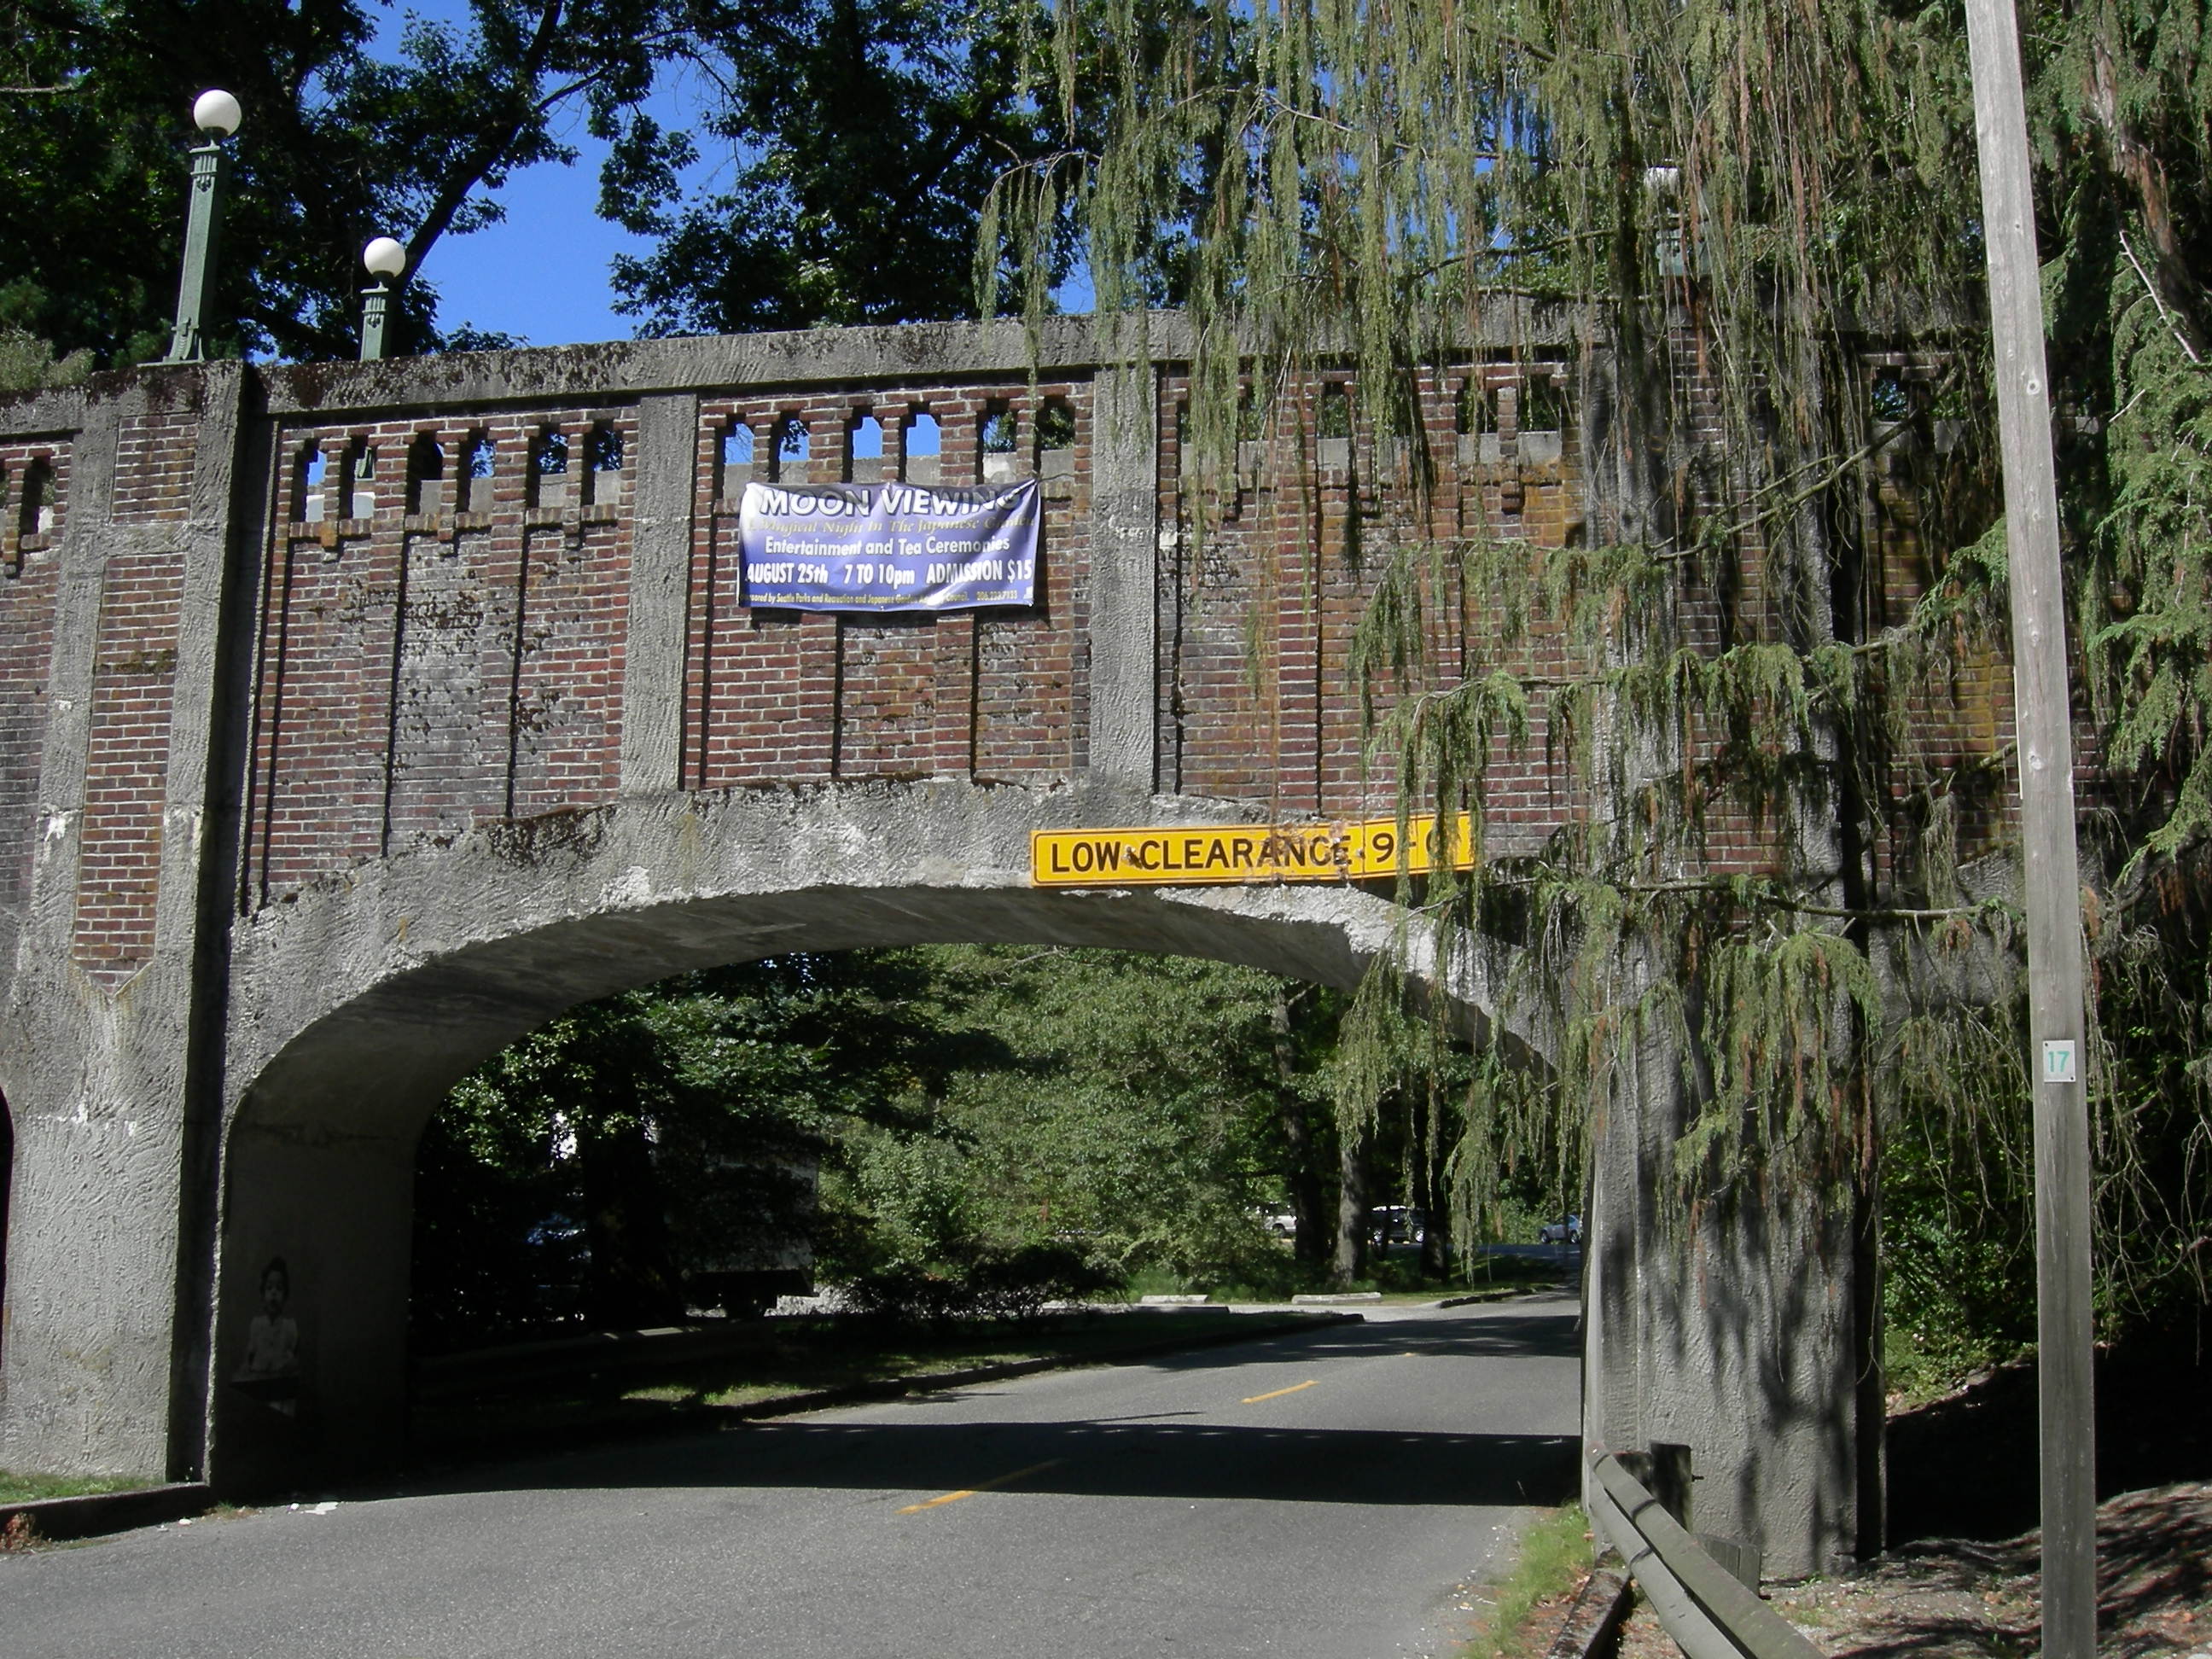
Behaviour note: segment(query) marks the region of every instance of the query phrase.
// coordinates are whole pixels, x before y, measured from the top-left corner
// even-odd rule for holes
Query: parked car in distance
[[[1426,1218],[1424,1211],[1403,1206],[1374,1206],[1370,1212],[1370,1237],[1375,1243],[1385,1246],[1396,1243],[1421,1243],[1425,1237]]]
[[[1262,1218],[1267,1230],[1273,1236],[1280,1237],[1294,1237],[1297,1232],[1297,1216],[1293,1211],[1279,1211],[1264,1212]]]
[[[1539,1243],[1581,1245],[1583,1240],[1582,1218],[1577,1213],[1554,1222],[1544,1224],[1539,1230]]]

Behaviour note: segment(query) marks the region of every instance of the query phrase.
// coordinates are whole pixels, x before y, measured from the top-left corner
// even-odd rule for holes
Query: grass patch
[[[1158,1293],[1206,1293],[1215,1304],[1285,1302],[1294,1294],[1380,1291],[1390,1302],[1413,1303],[1500,1288],[1532,1287],[1571,1282],[1572,1274],[1565,1263],[1552,1259],[1512,1255],[1480,1255],[1459,1261],[1449,1275],[1431,1279],[1420,1273],[1419,1247],[1401,1245],[1371,1254],[1367,1275],[1342,1286],[1324,1276],[1287,1276],[1280,1282],[1189,1279],[1154,1267],[1133,1275],[1127,1290],[1133,1297]]]
[[[1580,1505],[1571,1504],[1540,1514],[1523,1532],[1516,1565],[1495,1588],[1492,1608],[1483,1632],[1462,1650],[1462,1659],[1534,1659],[1549,1645],[1557,1620],[1535,1618],[1543,1605],[1572,1593],[1590,1567],[1594,1554],[1589,1523]]]
[[[13,1504],[50,1498],[94,1495],[141,1489],[157,1483],[148,1480],[123,1477],[79,1477],[48,1475],[0,1470],[0,1504]]]
[[[1883,1377],[1892,1411],[1923,1405],[1952,1393],[1972,1376],[2026,1356],[2033,1345],[1979,1339],[1961,1333],[1911,1328],[1895,1322],[1885,1324]]]
[[[1573,1281],[1573,1269],[1552,1256],[1462,1256],[1445,1276],[1430,1279],[1420,1272],[1420,1245],[1404,1243],[1372,1250],[1367,1257],[1367,1276],[1340,1286],[1325,1273],[1293,1267],[1286,1240],[1273,1275],[1176,1274],[1164,1267],[1142,1267],[1127,1279],[1130,1298],[1165,1294],[1204,1294],[1218,1303],[1284,1303],[1296,1295],[1346,1290],[1376,1290],[1400,1301],[1431,1301],[1506,1285],[1550,1285]]]

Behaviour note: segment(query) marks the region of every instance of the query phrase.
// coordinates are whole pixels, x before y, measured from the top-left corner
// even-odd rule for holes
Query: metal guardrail
[[[1613,1544],[1666,1630],[1689,1659],[1822,1659],[1817,1649],[1713,1558],[1656,1496],[1610,1452],[1598,1446],[1590,1454],[1592,1518]]]

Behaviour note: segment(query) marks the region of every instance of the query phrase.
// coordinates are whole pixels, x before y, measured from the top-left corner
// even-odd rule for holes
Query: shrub
[[[1091,1299],[1121,1293],[1127,1281],[1121,1269],[1065,1243],[1031,1243],[1017,1247],[984,1246],[957,1264],[928,1266],[909,1261],[889,1261],[858,1274],[845,1287],[855,1310],[878,1317],[939,1327],[963,1318],[1034,1319],[1049,1302]]]

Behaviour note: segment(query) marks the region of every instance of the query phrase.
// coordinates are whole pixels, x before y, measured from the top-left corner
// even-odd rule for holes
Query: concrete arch
[[[932,781],[633,798],[598,811],[485,827],[453,843],[368,865],[240,923],[234,945],[210,1473],[239,1487],[381,1456],[401,1434],[414,1146],[428,1114],[459,1075],[568,1006],[687,969],[805,950],[924,943],[1067,944],[1218,958],[1347,988],[1404,935],[1405,913],[1387,896],[1333,884],[1060,891],[1029,884],[1030,831],[1076,824],[1245,821],[1223,803]],[[1479,1025],[1493,1017],[1504,955],[1490,964],[1469,963],[1446,989]],[[270,1319],[293,1320],[297,1389],[252,1374],[270,1349]],[[281,1312],[264,1305],[267,1266],[283,1260],[289,1304]]]

